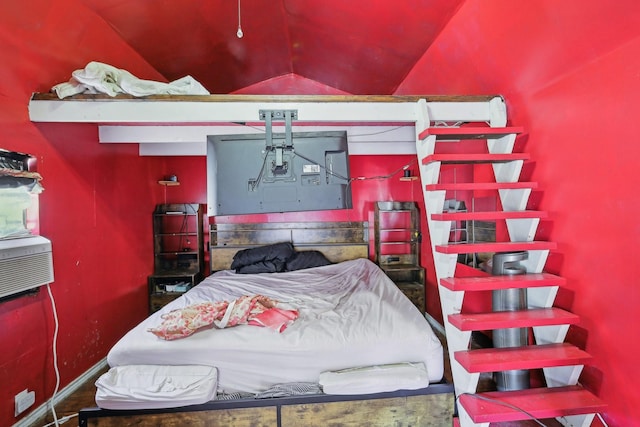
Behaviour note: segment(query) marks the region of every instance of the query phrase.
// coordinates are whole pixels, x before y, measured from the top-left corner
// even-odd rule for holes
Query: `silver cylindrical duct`
[[[492,296],[493,311],[512,311],[527,309],[527,296],[526,289],[505,289],[493,291]],[[526,273],[526,268],[520,265],[520,261],[527,259],[527,252],[517,252],[513,253],[498,253],[493,256],[492,265],[492,275],[518,275]],[[528,389],[530,385],[529,370],[511,370],[507,371],[495,372],[494,377],[497,389],[500,391]],[[493,331],[493,345],[497,348],[524,346],[528,344],[528,328],[507,328]]]

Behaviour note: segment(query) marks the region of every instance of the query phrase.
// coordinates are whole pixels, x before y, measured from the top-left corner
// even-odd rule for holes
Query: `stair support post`
[[[520,211],[525,210],[531,191],[530,187],[523,189],[502,189],[498,190],[498,192],[503,210],[508,211]],[[502,181],[505,182],[517,182],[515,181]]]
[[[479,423],[475,423],[462,405],[457,405],[458,409],[458,416],[460,423],[460,427],[489,427],[491,423],[487,422]]]
[[[521,265],[526,268],[527,273],[540,273],[542,272],[548,257],[549,250],[529,250],[527,259],[520,262]]]
[[[505,220],[507,228],[511,241],[533,241],[535,236],[536,231],[539,223],[539,218],[525,218],[521,219],[507,219]]]
[[[564,325],[540,326],[536,327],[532,327],[535,340],[536,343],[540,345],[544,344],[561,343],[565,340],[570,325],[566,324]]]
[[[547,387],[556,387],[568,385],[576,385],[583,369],[584,365],[575,365],[571,366],[546,367],[542,369],[547,383]]]
[[[523,160],[513,160],[508,162],[496,163],[492,164],[493,169],[496,182],[517,182],[519,178],[524,162]]]
[[[557,417],[556,420],[561,424],[566,427],[590,427],[596,414],[587,414],[585,415],[579,415],[571,416]]]

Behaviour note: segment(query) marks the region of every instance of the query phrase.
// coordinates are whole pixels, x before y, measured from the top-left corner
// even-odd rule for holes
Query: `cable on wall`
[[[54,331],[52,347],[53,355],[53,361],[54,369],[56,377],[56,384],[52,396],[50,400],[50,407],[54,422],[53,422],[57,427],[59,423],[55,409],[55,398],[57,393],[59,389],[60,381],[60,374],[58,366],[57,351],[57,340],[59,328],[59,322],[54,298],[49,283],[46,284],[49,297],[51,302],[54,321],[55,326]]]

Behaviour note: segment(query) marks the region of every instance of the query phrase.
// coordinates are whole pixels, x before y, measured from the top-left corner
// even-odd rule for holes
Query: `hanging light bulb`
[[[240,40],[243,36],[243,32],[241,26],[241,17],[240,0],[238,0],[238,27],[236,35]]]

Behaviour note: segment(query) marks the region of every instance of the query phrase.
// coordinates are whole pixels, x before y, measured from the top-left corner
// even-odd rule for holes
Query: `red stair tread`
[[[529,160],[530,157],[528,153],[493,154],[469,154],[465,153],[463,154],[432,154],[427,156],[422,159],[422,164],[427,164],[433,162],[440,162],[448,164],[458,164],[481,163],[491,163]]]
[[[575,346],[567,343],[561,343],[504,348],[487,348],[454,352],[455,358],[469,373],[502,371],[522,369],[535,369],[549,367],[583,365],[591,360],[592,356]]]
[[[485,220],[487,221],[499,219],[516,219],[539,218],[546,218],[548,214],[544,211],[525,210],[523,211],[494,211],[472,212],[445,212],[438,214],[432,214],[430,219],[441,221],[470,220]]]
[[[462,183],[447,183],[427,184],[424,188],[428,191],[457,190],[488,190],[511,189],[533,189],[538,187],[538,182],[464,182]]]
[[[556,249],[557,246],[555,242],[541,241],[531,241],[527,242],[496,242],[472,243],[445,245],[435,245],[435,251],[439,253],[450,254],[460,254],[484,252],[509,252],[516,251],[539,250],[549,250]]]
[[[446,288],[455,291],[480,291],[506,289],[532,287],[559,286],[563,285],[567,279],[548,273],[531,273],[522,275],[502,275],[490,276],[468,277],[462,277],[442,278],[439,283]]]
[[[524,132],[523,127],[439,127],[433,127],[423,130],[419,135],[419,139],[424,139],[431,135],[435,135],[437,140],[448,140],[471,139],[486,139],[497,138],[512,134],[519,134]]]
[[[607,406],[603,401],[588,391],[579,386],[567,386],[569,387],[537,388],[517,391],[481,393],[476,395],[470,394],[462,394],[459,398],[459,402],[465,409],[475,423],[497,422],[526,420],[531,418],[524,411],[539,419],[573,415],[590,414],[603,412]]]
[[[550,308],[543,308],[513,311],[507,311],[480,313],[461,313],[448,316],[449,323],[461,331],[476,331],[491,330],[509,328],[516,328],[540,326],[578,324],[579,320],[579,316],[556,307]]]

